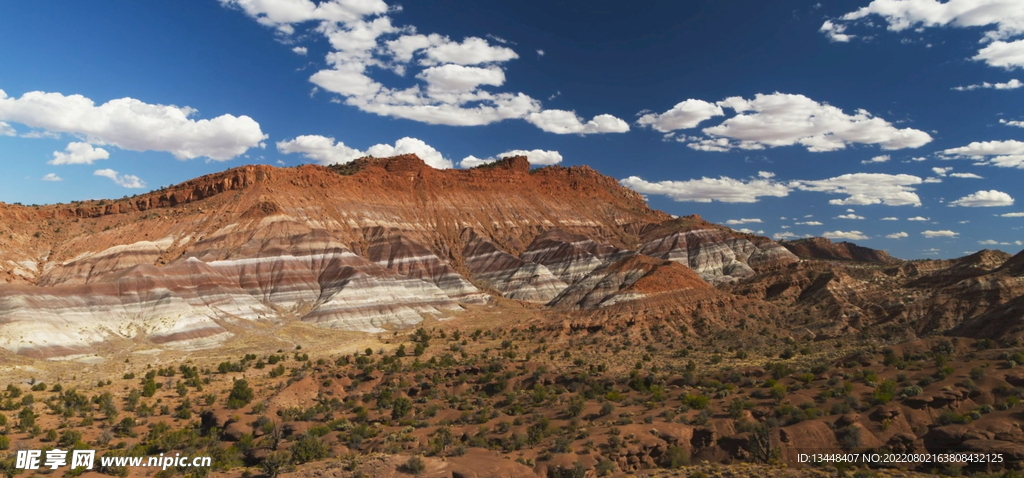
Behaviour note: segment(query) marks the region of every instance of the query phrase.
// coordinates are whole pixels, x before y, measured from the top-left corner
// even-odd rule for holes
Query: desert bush
[[[236,409],[241,408],[247,405],[254,397],[254,391],[249,386],[246,380],[242,379],[234,382],[232,389],[229,393],[227,404],[227,408]]]

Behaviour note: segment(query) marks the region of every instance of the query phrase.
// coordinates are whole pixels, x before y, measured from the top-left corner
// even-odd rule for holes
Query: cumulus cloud
[[[1024,121],[1019,121],[1009,120],[1000,119],[999,123],[1004,124],[1011,126],[1020,127],[1024,128]]]
[[[285,154],[293,154],[298,153],[323,165],[347,163],[355,159],[366,156],[364,152],[349,147],[340,141],[335,141],[333,137],[326,137],[318,135],[301,135],[291,140],[281,141],[276,143],[278,151]]]
[[[102,169],[94,171],[94,175],[99,176],[106,177],[110,179],[120,186],[127,188],[142,188],[146,187],[146,183],[139,178],[138,176],[125,174],[123,175],[112,169]]]
[[[873,16],[881,17],[888,25],[889,30],[898,32],[910,29],[917,31],[929,27],[986,28],[981,43],[989,43],[972,59],[985,62],[989,65],[1009,69],[1024,66],[1024,40],[1010,42],[1002,41],[1024,34],[1024,11],[1017,0],[950,0],[943,2],[936,0],[873,0],[870,4],[843,16],[835,22],[870,22],[865,18]],[[822,27],[822,31],[828,36],[831,30]]]
[[[396,141],[395,145],[377,144],[368,148],[365,152],[352,148],[333,138],[316,135],[303,135],[290,140],[278,142],[276,146],[280,152],[287,154],[300,154],[321,164],[344,164],[365,156],[387,157],[405,154],[415,154],[427,164],[438,169],[452,168],[452,162],[444,157],[439,151],[417,138],[404,137]]]
[[[962,86],[958,86],[951,89],[959,91],[970,91],[980,89],[987,89],[1010,90],[1019,88],[1024,86],[1024,83],[1016,79],[1012,79],[1002,83],[994,83],[984,82],[977,84]]]
[[[995,41],[978,51],[978,53],[973,59],[979,61],[983,61],[991,66],[999,67],[1010,70],[1024,66],[1024,39],[1009,42],[1001,41]]]
[[[1009,206],[1014,204],[1014,199],[1007,193],[995,190],[990,190],[986,191],[982,190],[954,201],[950,203],[950,206],[975,207],[988,207]]]
[[[929,218],[920,216],[917,216],[906,219],[909,221],[914,221],[921,222],[928,221],[931,219]]]
[[[306,47],[298,46],[291,49],[296,54],[304,56],[307,55],[308,51]]]
[[[429,89],[447,92],[466,92],[474,90],[483,85],[500,86],[505,83],[505,75],[503,69],[496,67],[483,68],[454,64],[445,65],[428,68],[418,74],[417,78],[424,80],[427,84]]]
[[[1014,245],[1019,246],[1024,245],[1024,241],[1017,240],[1017,241],[1001,241],[991,240],[987,240],[977,241],[982,245],[1003,245],[1010,246]]]
[[[798,94],[773,93],[769,94],[758,94],[750,100],[739,97],[731,97],[718,102],[717,106],[734,110],[737,114],[718,125],[701,130],[710,137],[691,142],[689,146],[694,149],[709,151],[725,151],[738,148],[750,150],[784,146],[800,145],[813,152],[820,152],[840,150],[852,144],[878,144],[882,149],[889,150],[919,147],[931,141],[931,136],[926,132],[910,128],[900,129],[862,109],[858,109],[852,114],[845,113],[841,109]]]
[[[1000,167],[1017,168],[1024,169],[1024,142],[1013,140],[995,141],[973,142],[965,146],[943,150],[939,156],[943,159],[973,159],[978,164],[990,165]]]
[[[933,167],[932,170],[937,176],[946,176],[950,171],[954,169],[955,168],[949,167]]]
[[[47,163],[54,165],[81,164],[91,164],[97,160],[104,160],[109,158],[109,152],[101,148],[96,148],[87,143],[79,142],[72,142],[67,145],[64,152],[53,152],[54,158]]]
[[[677,130],[694,128],[700,123],[713,117],[725,115],[722,107],[716,104],[696,99],[688,99],[677,104],[671,109],[662,114],[648,113],[640,117],[637,123],[643,126],[649,126],[660,132],[669,132]]]
[[[953,173],[949,176],[956,178],[979,179],[984,179],[983,177],[973,173]]]
[[[794,223],[797,225],[816,226],[818,226],[823,225],[824,224],[818,221],[806,221],[804,222],[798,222]]]
[[[835,23],[827,19],[819,29],[819,31],[824,33],[832,42],[848,42],[856,36],[844,33],[846,29],[845,25],[839,23]]]
[[[840,215],[836,217],[839,219],[860,220],[866,219],[865,218],[865,217],[851,213],[850,214]]]
[[[54,173],[48,173],[41,178],[42,181],[52,181],[50,182],[62,181],[63,179]]]
[[[532,165],[552,165],[560,163],[564,157],[557,151],[552,151],[537,149],[532,150],[512,150],[501,153],[495,156],[481,159],[471,155],[463,159],[458,165],[462,168],[470,168],[491,163],[500,159],[515,156],[525,156]]]
[[[790,232],[779,232],[781,233],[777,233],[773,234],[773,238],[777,240],[785,240],[787,239],[799,237],[795,234]]]
[[[892,158],[888,155],[878,155],[880,156],[875,156],[868,160],[861,161],[862,165],[863,164],[882,163],[887,162]]]
[[[879,220],[886,221],[897,221],[900,220],[896,217],[884,217]]]
[[[827,231],[823,233],[823,236],[830,239],[862,240],[869,239],[869,236],[864,235],[861,231],[844,231],[838,230],[836,231]]]
[[[309,0],[220,0],[223,5],[241,10],[261,24],[274,28],[282,35],[291,35],[308,23],[309,29],[296,37],[303,39],[321,35],[331,45],[331,51],[326,55],[327,67],[311,75],[310,81],[320,88],[339,96],[339,101],[369,113],[432,124],[463,126],[485,125],[510,119],[523,119],[545,131],[560,134],[621,133],[629,130],[629,124],[609,114],[599,114],[588,120],[582,119],[573,111],[543,109],[541,102],[523,93],[494,91],[505,83],[504,65],[520,57],[505,40],[491,35],[487,38],[469,37],[459,40],[439,34],[421,34],[412,26],[400,26],[393,23],[392,14],[401,10],[380,0],[327,0],[316,3]],[[414,71],[418,82],[410,86],[402,78]],[[401,87],[387,86],[396,82],[407,84]]]
[[[893,239],[898,239],[905,238],[909,237],[909,234],[905,232],[899,232],[895,233],[889,234],[884,237],[888,238]]]
[[[437,169],[445,169],[454,167],[452,162],[444,157],[440,152],[423,141],[416,138],[404,137],[396,141],[395,145],[381,144],[374,145],[367,149],[367,154],[376,157],[386,157],[407,154],[415,154],[427,164]]]
[[[16,130],[7,123],[0,120],[0,136],[16,136],[17,134]]]
[[[1024,212],[1016,212],[1012,213],[1006,213],[999,215],[1002,217],[1024,217]]]
[[[762,223],[763,221],[758,218],[743,218],[739,219],[731,219],[726,221],[725,224],[730,225],[736,225],[752,223]]]
[[[937,231],[927,230],[922,232],[922,235],[927,238],[944,237],[955,237],[959,235],[959,233],[948,230],[941,230]]]
[[[829,203],[835,205],[860,205],[883,204],[893,206],[900,206],[907,205],[920,206],[921,202],[912,185],[920,184],[924,181],[916,176],[904,174],[893,175],[880,173],[851,173],[828,179],[811,181],[796,181],[797,187],[802,190],[848,195],[846,198],[829,200]]]
[[[572,111],[552,109],[528,114],[525,118],[528,122],[547,132],[559,134],[583,134],[606,133],[618,133],[630,131],[626,122],[611,115],[598,115],[586,123]]]
[[[779,197],[786,197],[791,190],[790,186],[767,179],[758,179],[742,180],[725,177],[715,178],[704,178],[685,181],[663,181],[652,183],[635,176],[619,180],[622,185],[641,193],[663,195],[681,202],[700,202],[705,203],[716,201],[731,203],[753,203],[766,196]]]
[[[0,89],[0,120],[18,123],[56,133],[67,133],[82,136],[91,144],[108,145],[135,151],[167,151],[181,160],[205,157],[218,161],[229,160],[258,145],[267,137],[262,132],[258,123],[248,116],[222,115],[212,119],[191,119],[198,111],[188,107],[148,104],[133,98],[115,99],[99,105],[84,96],[36,91],[24,93],[20,98],[10,97]]]

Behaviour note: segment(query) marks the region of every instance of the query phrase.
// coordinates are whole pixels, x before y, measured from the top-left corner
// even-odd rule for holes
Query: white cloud
[[[943,182],[941,178],[933,177],[928,177],[930,178],[926,178],[922,181],[925,183],[941,183]]]
[[[955,178],[978,179],[984,179],[983,177],[973,173],[954,173],[950,174],[950,176]]]
[[[814,226],[820,226],[824,224],[818,221],[806,221],[804,222],[796,222],[795,224],[799,225]]]
[[[715,201],[730,203],[749,203],[758,202],[758,198],[766,196],[781,197],[787,196],[791,190],[789,186],[766,179],[753,179],[746,181],[726,177],[714,178],[704,178],[685,181],[663,181],[655,183],[646,181],[635,176],[620,180],[622,185],[641,193],[663,195],[681,202],[701,202],[705,203]]]
[[[439,44],[433,45],[424,50],[425,57],[419,62],[426,65],[443,64],[472,65],[498,63],[518,58],[517,54],[510,48],[490,45],[485,39],[474,37],[468,37],[460,43],[451,41],[447,39]]]
[[[658,131],[663,132],[694,128],[703,121],[716,116],[725,115],[722,107],[716,104],[696,99],[688,99],[677,104],[671,109],[662,114],[651,113],[641,116],[637,122],[641,126],[649,126]]]
[[[896,217],[884,217],[879,220],[886,221],[897,221],[900,220]]]
[[[730,225],[736,225],[752,223],[762,223],[763,221],[758,218],[743,218],[739,219],[731,219],[726,221],[725,224]]]
[[[415,154],[428,165],[438,169],[445,169],[454,167],[452,162],[444,157],[441,153],[421,140],[409,137],[404,137],[396,141],[395,145],[379,144],[370,147],[366,151],[368,155],[379,157],[387,157],[406,154]]]
[[[428,89],[438,90],[448,92],[473,91],[482,85],[501,86],[505,81],[505,75],[503,69],[496,67],[483,68],[451,64],[427,68],[418,74],[417,78],[424,80],[428,85]]]
[[[937,176],[946,176],[950,171],[954,169],[955,168],[949,167],[933,167],[932,170]]]
[[[188,107],[148,104],[133,98],[124,98],[112,100],[98,106],[85,96],[35,91],[25,93],[19,98],[9,97],[0,89],[0,119],[54,132],[81,135],[91,144],[110,145],[134,151],[167,151],[182,160],[204,157],[219,161],[229,160],[260,144],[267,137],[262,132],[258,123],[248,116],[235,116],[227,114],[211,119],[196,120],[190,119],[197,111]]]
[[[7,123],[0,120],[0,136],[16,136],[17,134],[16,130]]]
[[[962,147],[947,149],[941,152],[942,159],[972,159],[981,164],[1003,167],[1024,169],[1024,142],[1013,140],[997,141],[974,142]]]
[[[239,8],[262,24],[278,28],[284,33],[290,34],[292,30],[291,24],[295,24],[313,21],[322,21],[346,23],[354,23],[369,15],[386,13],[389,7],[383,0],[330,0],[321,2],[317,4],[310,0],[220,0],[222,5]]]
[[[1011,241],[1004,241],[1002,242],[989,239],[991,240],[987,240],[977,241],[982,245],[1003,245],[1010,246],[1014,245],[1019,246],[1024,245],[1024,241],[1019,240],[1010,242]]]
[[[759,171],[758,173],[758,177],[768,179],[775,177],[775,173],[763,171]],[[812,216],[808,216],[806,217],[810,217]]]
[[[1005,213],[1000,215],[1000,217],[1024,217],[1024,212],[1016,212],[1012,213]]]
[[[847,27],[842,24],[835,23],[827,19],[820,28],[819,31],[824,33],[832,42],[848,42],[856,36],[844,33]]]
[[[341,141],[336,142],[334,138],[315,135],[303,135],[291,140],[278,142],[277,147],[280,152],[287,154],[298,153],[321,164],[343,164],[365,156],[387,157],[405,154],[415,154],[427,164],[438,169],[452,168],[452,164],[450,160],[444,158],[442,154],[421,140],[416,138],[404,137],[396,141],[395,145],[379,144],[370,147],[365,152],[347,146]]]
[[[296,54],[304,56],[307,55],[308,51],[306,47],[298,46],[291,49]]]
[[[1014,204],[1014,200],[1009,194],[995,190],[984,191],[984,190],[969,195],[952,202],[949,206],[978,207],[988,207],[1009,206]]]
[[[860,161],[863,164],[882,163],[887,162],[891,159],[890,155],[881,155],[870,158],[872,159]]]
[[[527,121],[544,131],[559,134],[583,134],[606,133],[620,133],[629,131],[629,126],[625,121],[607,114],[597,116],[585,123],[572,111],[552,109],[529,114],[524,117]]]
[[[833,199],[828,202],[834,205],[859,205],[882,204],[893,206],[911,205],[920,206],[921,202],[911,185],[920,184],[924,181],[919,177],[905,174],[894,175],[879,173],[853,173],[827,179],[811,181],[797,181],[796,185],[801,190],[822,192],[834,194],[844,194],[849,196],[843,199]]]
[[[46,181],[56,182],[57,181],[62,181],[63,179],[54,173],[48,173],[41,178],[41,180]]]
[[[909,234],[905,232],[896,232],[898,233],[889,234],[884,237],[888,238],[893,239],[898,239],[905,238],[909,237]]]
[[[870,4],[841,17],[841,21],[857,21],[873,15],[881,16],[888,24],[888,29],[896,32],[912,29],[918,31],[927,27],[942,27],[946,26],[962,28],[981,27],[987,29],[981,43],[992,42],[975,55],[974,60],[984,61],[989,65],[1008,69],[1024,65],[1024,41],[1008,42],[1001,41],[1024,33],[1024,12],[1018,0],[950,0],[943,2],[936,0],[873,0]]]
[[[146,183],[137,176],[133,175],[120,175],[117,171],[110,169],[103,169],[94,171],[94,175],[98,176],[107,177],[119,185],[126,188],[142,188],[146,187]]]
[[[291,140],[281,141],[276,144],[278,151],[285,154],[291,154],[298,153],[323,165],[347,163],[355,159],[366,156],[364,152],[348,147],[341,141],[335,142],[334,138],[317,135],[301,135]]]
[[[840,215],[836,217],[839,219],[860,220],[866,219],[865,218],[865,217],[850,213],[851,214]]]
[[[879,144],[883,150],[891,150],[919,147],[931,141],[931,136],[926,132],[910,128],[898,129],[888,122],[860,109],[850,116],[837,107],[815,101],[803,95],[774,93],[770,94],[757,94],[754,99],[748,100],[738,97],[731,97],[716,103],[720,107],[733,109],[737,114],[718,125],[702,129],[711,139],[690,143],[690,148],[713,151],[722,151],[734,148],[747,149],[800,145],[813,152],[833,151],[843,149],[852,144]]]
[[[958,86],[951,89],[961,91],[970,91],[980,89],[992,89],[1007,90],[1016,89],[1024,86],[1024,83],[1016,79],[1012,79],[1003,83],[993,83],[983,82],[979,84],[975,84],[963,86]]]
[[[91,164],[97,160],[104,160],[109,158],[109,152],[101,148],[94,148],[91,144],[80,142],[72,142],[67,145],[64,152],[53,152],[54,158],[47,163],[54,165],[81,164]]]
[[[922,235],[927,238],[944,237],[955,237],[959,235],[959,233],[948,230],[941,230],[937,231],[927,230],[922,232]]]
[[[542,57],[545,55],[545,51],[542,49],[537,49],[536,52],[538,56],[538,57]]]
[[[512,150],[501,153],[495,156],[481,159],[471,155],[466,157],[459,163],[459,167],[464,168],[470,168],[491,163],[500,159],[515,156],[525,156],[532,165],[552,165],[560,163],[563,158],[559,151],[535,149],[533,150]]]
[[[799,237],[795,234],[790,232],[779,232],[781,233],[777,233],[773,234],[773,238],[777,240],[784,240],[792,238]]]
[[[300,26],[312,22],[309,31],[294,35],[299,40],[322,35],[333,49],[326,56],[327,67],[311,75],[310,79],[317,87],[340,96],[337,101],[366,112],[431,124],[462,126],[479,126],[510,119],[524,119],[548,132],[568,134],[617,133],[630,130],[627,123],[612,115],[600,114],[587,121],[579,118],[574,111],[545,110],[539,101],[523,93],[491,91],[505,84],[505,72],[501,65],[519,58],[518,54],[506,45],[512,43],[492,35],[487,38],[470,37],[458,41],[439,34],[418,34],[414,26],[397,26],[390,15],[401,10],[380,0],[329,0],[316,3],[309,0],[220,0],[223,5],[237,8],[260,23],[277,29],[281,35],[293,35]],[[400,82],[412,70],[418,70],[413,76],[422,83],[389,88],[390,81]]]
[[[1024,128],[1024,121],[1017,121],[1000,119],[1000,124],[1005,124],[1009,126],[1021,127]]]
[[[931,219],[929,218],[920,216],[917,216],[906,219],[909,221],[914,221],[921,222],[928,221]]]
[[[838,230],[836,231],[827,231],[823,233],[823,236],[830,239],[862,240],[870,239],[869,236],[864,235],[861,231],[844,231]]]
[[[983,61],[991,66],[999,67],[1010,70],[1024,66],[1024,39],[1011,42],[995,41],[978,51],[978,53],[973,59],[979,61]]]
[[[464,158],[459,164],[459,168],[471,168],[491,163],[498,160],[497,158],[478,158],[472,155],[471,155]]]
[[[526,156],[530,163],[534,165],[554,165],[560,163],[563,158],[559,151],[535,149],[533,150],[515,150],[507,151],[498,155],[499,158],[518,156]]]

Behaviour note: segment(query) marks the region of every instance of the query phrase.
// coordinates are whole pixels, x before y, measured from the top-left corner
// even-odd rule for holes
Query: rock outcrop
[[[550,167],[531,170],[525,158],[511,158],[473,170],[434,170],[412,155],[380,159],[366,158],[328,168],[310,165],[291,168],[245,166],[130,198],[36,207],[0,204],[0,280],[9,285],[0,286],[0,346],[24,354],[55,356],[77,354],[100,342],[120,337],[188,347],[209,345],[230,336],[228,324],[296,319],[331,328],[370,331],[418,323],[426,316],[448,317],[468,305],[489,303],[494,295],[558,308],[592,309],[668,294],[713,290],[707,282],[726,282],[753,275],[756,271],[795,261],[795,256],[767,238],[744,235],[693,217],[676,220],[647,206],[641,196],[587,167]]]
[[[363,158],[344,165],[285,168],[245,166],[130,198],[35,207],[0,205],[0,346],[19,353],[47,356],[76,355],[103,341],[124,338],[185,347],[205,346],[231,336],[230,328],[256,321],[300,320],[329,328],[369,331],[412,325],[429,316],[446,318],[468,307],[492,303],[496,296],[572,313],[571,324],[638,323],[648,316],[679,318],[688,329],[740,326],[748,319],[776,326],[799,321],[809,332],[826,337],[870,327],[919,334],[955,329],[958,334],[989,337],[997,326],[1018,331],[1024,260],[988,250],[959,260],[897,262],[880,251],[824,240],[797,241],[786,245],[710,223],[695,215],[676,218],[649,208],[640,195],[587,167],[531,168],[525,157],[511,158],[471,170],[435,170],[411,154],[389,158]]]
[[[797,256],[802,259],[836,260],[887,264],[895,264],[902,261],[891,256],[885,251],[872,249],[860,246],[850,242],[834,242],[824,237],[815,237],[811,238],[780,242],[781,245]]]

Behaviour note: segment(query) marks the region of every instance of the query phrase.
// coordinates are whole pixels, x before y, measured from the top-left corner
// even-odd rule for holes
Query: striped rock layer
[[[487,304],[495,296],[541,304],[552,308],[593,309],[667,293],[708,293],[714,283],[734,281],[760,270],[798,261],[792,253],[767,238],[745,235],[691,216],[677,219],[649,208],[640,195],[586,167],[550,167],[531,170],[526,158],[516,157],[473,170],[434,170],[413,155],[381,159],[365,158],[342,166],[284,168],[245,166],[130,198],[36,207],[0,204],[0,347],[22,354],[51,357],[90,352],[95,345],[115,338],[141,339],[178,348],[208,346],[231,336],[229,329],[258,321],[301,320],[324,327],[371,332],[415,324],[427,316],[448,317],[469,305]]]

